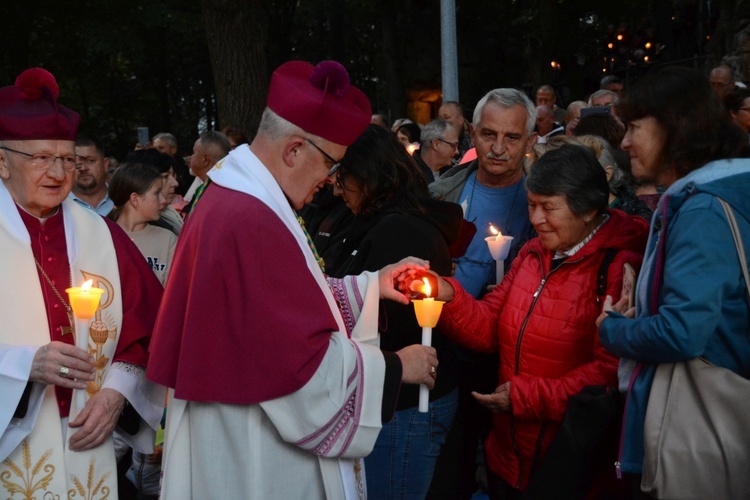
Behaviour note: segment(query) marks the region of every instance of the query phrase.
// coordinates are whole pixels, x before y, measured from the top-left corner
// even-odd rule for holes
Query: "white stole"
[[[43,489],[66,499],[70,493],[84,498],[117,497],[117,474],[114,449],[111,438],[95,449],[83,452],[70,451],[63,439],[60,416],[54,386],[34,385],[27,417],[23,419],[12,419],[4,431],[16,441],[9,444],[14,450],[0,465],[0,490],[10,495],[15,492],[41,498]],[[79,285],[86,279],[94,279],[94,285],[105,289],[100,308],[90,322],[92,333],[88,350],[97,360],[97,379],[89,384],[87,391],[90,395],[98,391],[114,355],[122,322],[121,286],[114,245],[105,221],[97,214],[66,198],[62,205],[72,285]],[[30,238],[16,206],[4,184],[0,183],[0,274],[2,281],[0,288],[0,307],[3,323],[0,327],[0,343],[9,346],[43,346],[51,341],[40,281],[30,244]],[[71,401],[70,421],[80,412],[73,397]],[[66,284],[55,284],[67,302],[65,291]],[[28,379],[18,382],[25,386]],[[34,397],[43,391],[43,397]]]

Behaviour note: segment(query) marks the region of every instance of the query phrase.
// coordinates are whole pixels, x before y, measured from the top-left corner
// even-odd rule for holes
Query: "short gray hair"
[[[426,149],[431,141],[438,139],[442,139],[445,132],[449,127],[453,129],[453,125],[448,121],[441,119],[434,119],[424,126],[421,135],[420,146],[422,149]]]
[[[201,147],[210,158],[215,163],[224,157],[228,155],[231,149],[231,145],[226,135],[220,132],[214,131],[206,131],[200,135],[199,139]]]
[[[533,133],[536,122],[537,115],[535,106],[529,98],[524,93],[519,90],[510,88],[498,88],[487,93],[476,105],[473,117],[473,122],[475,126],[479,126],[482,111],[490,101],[505,109],[511,108],[515,106],[523,106],[527,114],[527,121],[526,128],[529,135]]]
[[[154,142],[157,140],[162,140],[166,142],[170,147],[177,149],[178,145],[176,138],[173,134],[165,132],[156,134],[151,141]]]
[[[299,127],[278,115],[269,108],[267,106],[262,115],[257,134],[262,135],[271,140],[275,140],[294,135],[307,136],[308,134]]]
[[[588,101],[588,106],[591,107],[594,98],[603,97],[607,95],[612,95],[614,98],[614,104],[618,104],[619,98],[616,93],[605,89],[601,89],[591,94]]]

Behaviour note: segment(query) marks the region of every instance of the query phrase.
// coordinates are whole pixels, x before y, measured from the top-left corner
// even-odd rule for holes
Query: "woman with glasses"
[[[732,121],[736,125],[746,133],[750,133],[750,89],[739,87],[735,87],[724,96],[723,101],[724,106]]]
[[[342,198],[355,217],[340,254],[336,277],[376,270],[410,255],[428,260],[432,269],[450,275],[452,263],[448,247],[458,233],[463,211],[457,204],[431,200],[425,181],[413,160],[393,134],[377,126],[370,126],[348,149],[338,170],[334,193]],[[368,494],[372,498],[424,498],[428,490],[436,460],[454,416],[457,398],[449,361],[445,359],[444,340],[437,330],[433,335],[433,346],[437,349],[440,366],[427,413],[418,412],[418,386],[401,385],[395,417],[383,426],[372,453],[365,459]],[[379,323],[381,350],[396,351],[409,345],[421,343],[421,333],[412,306],[381,300]]]
[[[633,479],[633,498],[653,498],[640,490],[644,459],[644,425],[647,405],[657,364],[661,362],[677,362],[702,357],[715,364],[750,378],[750,340],[747,335],[750,318],[745,287],[728,221],[717,197],[723,198],[734,211],[745,248],[750,247],[750,161],[738,158],[747,155],[747,135],[732,126],[705,76],[687,68],[668,68],[640,80],[625,94],[619,108],[629,125],[621,147],[630,154],[633,176],[653,181],[667,188],[660,200],[652,222],[642,271],[637,283],[634,309],[629,307],[625,297],[612,306],[605,301],[609,314],[599,318],[600,341],[609,351],[622,358],[618,373],[621,391],[627,393],[618,470]],[[696,488],[694,498],[705,498],[713,494],[713,479],[727,476],[707,472],[719,462],[705,459],[706,475],[696,478],[685,476],[673,480],[709,488],[703,491]]]

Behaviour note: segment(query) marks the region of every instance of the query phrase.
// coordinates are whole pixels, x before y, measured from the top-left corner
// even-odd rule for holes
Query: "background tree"
[[[374,109],[394,119],[419,106],[435,112],[440,98],[440,60],[439,3],[432,0],[70,0],[38,0],[30,2],[5,2],[0,42],[0,85],[9,85],[24,68],[41,65],[54,73],[60,82],[63,102],[83,114],[83,128],[102,137],[112,154],[121,158],[136,143],[136,127],[148,126],[152,134],[167,130],[177,135],[185,155],[200,131],[231,125],[253,133],[263,108],[270,70],[291,58],[316,62],[333,57],[347,66],[353,82],[369,95]],[[488,89],[504,86],[522,88],[531,95],[538,84],[553,83],[565,103],[595,90],[602,75],[609,37],[623,29],[628,38],[613,49],[619,54],[607,69],[631,81],[661,64],[685,64],[706,70],[723,59],[749,80],[748,0],[706,0],[606,2],[599,0],[537,0],[502,2],[495,0],[456,0],[460,100],[470,109]]]

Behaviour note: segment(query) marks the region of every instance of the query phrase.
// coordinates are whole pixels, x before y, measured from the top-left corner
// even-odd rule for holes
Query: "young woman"
[[[153,226],[149,222],[159,220],[161,211],[165,203],[163,192],[164,181],[160,172],[154,167],[138,163],[126,163],[118,169],[109,185],[109,194],[115,205],[115,209],[110,214],[110,218],[116,221],[125,231],[137,246],[160,281],[164,285],[168,276],[177,239],[174,233],[161,227]]]

